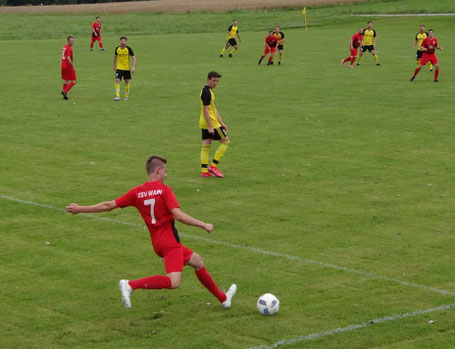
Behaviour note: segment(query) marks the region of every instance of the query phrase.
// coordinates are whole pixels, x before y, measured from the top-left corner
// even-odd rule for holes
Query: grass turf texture
[[[375,19],[381,68],[374,66],[371,55],[366,54],[359,69],[339,68],[339,60],[347,55],[348,38],[365,21],[353,17],[349,23],[313,28],[307,32],[297,29],[285,30],[287,41],[283,67],[257,66],[265,31],[242,31],[243,43],[233,59],[217,59],[225,33],[174,34],[161,37],[143,35],[129,39],[138,59],[130,100],[113,103],[112,52],[118,37],[105,32],[106,52],[88,52],[89,38],[76,37],[75,60],[79,80],[67,102],[60,100],[59,57],[63,40],[29,40],[7,41],[10,66],[4,73],[9,88],[3,90],[0,194],[62,207],[72,201],[87,204],[114,198],[145,179],[144,160],[152,152],[169,158],[169,180],[184,210],[216,225],[211,238],[341,265],[443,289],[454,290],[453,189],[452,117],[454,54],[449,50],[437,53],[442,67],[439,85],[432,83],[432,74],[424,69],[412,85],[408,80],[414,68],[413,38],[421,21],[434,28],[442,47],[454,46],[450,18]],[[453,297],[303,263],[185,238],[184,243],[201,254],[218,284],[227,287],[234,281],[240,286],[231,311],[223,310],[187,267],[179,291],[135,291],[131,312],[122,307],[116,284],[120,278],[136,278],[163,272],[162,262],[154,255],[146,230],[64,214],[55,211],[0,199],[2,250],[0,254],[3,304],[0,333],[0,347],[82,347],[243,348],[359,323],[374,318],[454,303]],[[453,309],[375,326],[305,343],[306,348],[427,347],[450,348],[455,344]],[[197,127],[199,112],[198,96],[208,70],[217,69],[224,75],[216,91],[218,108],[229,127],[232,145],[221,164],[226,179],[199,179],[200,132]],[[274,318],[261,317],[255,310],[256,298],[269,291],[281,299],[281,312]],[[142,223],[134,208],[100,215],[128,222]],[[203,231],[178,225],[187,234],[207,237]],[[226,24],[233,15],[224,13]]]

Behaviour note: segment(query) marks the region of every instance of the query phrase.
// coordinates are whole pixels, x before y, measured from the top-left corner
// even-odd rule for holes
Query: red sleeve
[[[95,29],[95,21],[92,25],[92,29]]]
[[[137,192],[136,188],[133,188],[123,195],[115,200],[116,203],[118,207],[123,208],[130,206],[136,206],[136,202]]]
[[[167,187],[165,191],[164,192],[163,197],[165,204],[169,211],[170,211],[175,208],[179,208],[180,206],[177,200],[175,195],[170,187]]]
[[[66,52],[66,57],[71,57],[72,59],[72,49],[71,47],[67,47]]]

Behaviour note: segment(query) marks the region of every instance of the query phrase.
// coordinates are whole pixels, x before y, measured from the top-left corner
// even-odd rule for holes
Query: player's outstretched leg
[[[415,78],[421,69],[422,67],[422,65],[419,65],[415,70],[413,75],[410,80],[410,81],[414,81]]]
[[[438,82],[439,69],[439,65],[437,64],[435,64],[434,67],[435,67],[434,74],[434,82]]]
[[[214,155],[214,157],[212,163],[208,169],[210,173],[214,175],[219,178],[224,178],[224,175],[219,171],[218,166],[219,163],[226,152],[230,144],[230,141],[226,138],[225,137],[225,141],[221,142]]]
[[[258,62],[258,65],[260,65],[265,56],[266,55],[261,55],[261,56]]]

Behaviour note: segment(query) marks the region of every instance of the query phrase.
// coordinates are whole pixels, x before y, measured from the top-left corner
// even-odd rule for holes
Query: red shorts
[[[163,258],[165,267],[166,273],[177,272],[182,272],[184,267],[190,259],[193,253],[193,251],[189,249],[182,244],[181,244],[166,250],[162,252],[162,251],[157,252],[158,255]]]
[[[74,68],[71,66],[62,66],[61,69],[61,73],[62,79],[68,81],[72,80],[75,81],[76,79],[76,74]]]
[[[354,49],[350,49],[350,52],[351,56],[356,57],[357,55],[357,48],[352,48]]]
[[[266,47],[265,48],[263,54],[265,55],[269,53],[270,51],[272,55],[273,54],[276,52],[276,47],[270,47],[272,48]]]
[[[425,65],[429,62],[434,65],[438,63],[438,61],[436,55],[433,53],[431,54],[424,52],[420,61],[420,65]]]
[[[97,35],[99,36],[94,37],[96,36],[92,36],[92,41],[90,42],[94,43],[95,41],[99,41],[100,43],[101,39],[101,35]]]

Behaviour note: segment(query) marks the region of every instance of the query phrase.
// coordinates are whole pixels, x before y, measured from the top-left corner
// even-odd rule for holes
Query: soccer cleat
[[[124,98],[124,101],[128,101],[128,97],[126,95]]]
[[[105,49],[103,48],[99,49],[102,51],[105,51]]]
[[[218,168],[212,165],[208,167],[208,169],[210,173],[211,173],[215,176],[219,178],[224,178],[224,175],[220,172]]]
[[[62,96],[63,94],[63,99],[66,100],[68,100],[70,98],[66,95],[68,94],[63,91],[61,91]]]
[[[118,96],[114,98],[114,101],[120,101],[120,96],[119,98]]]
[[[410,80],[411,82],[414,81],[415,77],[411,77]]]
[[[428,70],[431,72],[434,70],[432,69]]]
[[[434,82],[439,82],[439,80],[434,80]]]
[[[349,67],[352,69],[354,69],[354,65],[353,67],[352,63]]]
[[[358,61],[356,65],[359,66],[360,64]]]
[[[229,57],[233,57],[231,53],[227,56]]]
[[[261,59],[258,61],[258,65],[260,65],[262,61],[262,59]]]
[[[344,63],[344,59],[342,59],[341,62],[340,66],[342,67],[343,66],[345,62]]]
[[[376,62],[376,66],[380,66],[382,65],[378,62],[377,64]]]
[[[232,284],[229,289],[226,293],[226,300],[222,303],[222,307],[226,309],[227,309],[231,307],[232,299],[235,295],[237,291],[237,286],[236,284]]]
[[[279,60],[278,65],[281,65],[281,62]]]
[[[222,58],[223,58],[223,54],[220,54],[219,57]]]
[[[210,177],[214,177],[216,175],[214,175],[210,172],[201,172],[201,177],[206,178]]]
[[[91,49],[90,47],[90,51],[93,51],[92,47]]]
[[[130,297],[133,290],[129,284],[128,280],[122,279],[120,281],[118,285],[119,289],[120,289],[122,302],[125,307],[125,308],[130,309],[131,307],[131,302]]]

